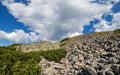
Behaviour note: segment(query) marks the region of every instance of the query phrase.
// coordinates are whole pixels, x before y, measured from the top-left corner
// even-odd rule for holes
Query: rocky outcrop
[[[40,64],[43,69],[42,74],[40,75],[47,75],[45,74],[52,75],[120,75],[120,34],[115,34],[112,32],[102,32],[98,33],[93,33],[85,35],[81,35],[70,39],[72,39],[71,41],[69,38],[69,43],[62,47],[65,48],[67,50],[67,54],[65,58],[62,59],[60,63],[51,62],[44,59],[43,58],[40,62]]]
[[[24,52],[36,51],[40,51],[43,50],[41,51],[49,50],[60,49],[59,43],[58,42],[54,43],[47,41],[43,41],[41,42],[37,42],[30,44],[25,44],[17,45],[14,47],[18,50],[20,50]]]

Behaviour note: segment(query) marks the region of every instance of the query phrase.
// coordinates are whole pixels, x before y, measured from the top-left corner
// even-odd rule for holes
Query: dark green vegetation
[[[24,53],[20,51],[16,51],[16,49],[11,46],[7,47],[0,47],[0,75],[40,75],[41,69],[41,68],[39,64],[40,60],[40,56],[42,56],[48,60],[58,62],[60,62],[61,58],[65,57],[66,53],[66,51],[62,49],[58,50],[41,51],[40,51]]]
[[[70,38],[66,38],[60,41],[60,47],[62,47],[66,45],[67,43],[68,41],[69,43]]]
[[[120,34],[120,29],[116,29],[115,31],[114,29],[114,34]]]
[[[62,40],[59,42],[63,42],[70,39],[71,38],[66,38]]]

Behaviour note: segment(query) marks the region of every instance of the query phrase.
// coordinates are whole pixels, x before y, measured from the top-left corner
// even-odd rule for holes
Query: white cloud
[[[37,42],[41,40],[40,37],[40,35],[38,35],[34,32],[30,32],[29,37],[28,37],[31,42]]]
[[[113,25],[109,25],[109,22],[105,21],[106,20],[101,20],[100,23],[99,23],[95,25],[94,24],[94,28],[95,28],[97,32],[106,31],[110,31],[115,29],[117,27]]]
[[[83,26],[87,23],[94,17],[98,17],[102,15],[104,13],[108,11],[112,6],[109,4],[104,5],[104,4],[93,3],[89,2],[94,0],[31,0],[31,4],[30,2],[27,6],[25,4],[12,2],[10,3],[8,3],[8,0],[4,0],[3,3],[9,10],[11,14],[21,22],[28,26],[33,31],[39,33],[41,37],[39,38],[50,40],[59,40],[63,38],[63,37],[67,37],[69,34],[78,32],[82,33],[83,29]],[[34,35],[33,33],[32,35]]]
[[[94,0],[92,1],[97,1],[98,3],[105,4],[110,4],[114,2],[115,2],[115,3],[119,1],[120,0]]]
[[[112,24],[116,26],[116,29],[120,28],[120,20],[119,22],[120,18],[120,13],[116,13],[113,17]]]
[[[109,24],[111,23],[106,21],[102,19],[101,19],[100,23],[99,23],[95,25],[94,24],[94,28],[95,28],[97,32],[106,31],[112,31],[116,29],[119,29],[120,27],[120,21],[119,23],[120,17],[120,13],[115,13],[117,14],[113,14],[113,18],[111,24]]]
[[[76,32],[74,33],[72,33],[68,35],[68,37],[72,37],[77,36],[82,34],[83,33]]]
[[[15,30],[14,32],[10,33],[5,32],[0,30],[0,35],[1,33],[0,38],[0,39],[9,41],[13,43],[26,43],[33,42],[40,39],[36,38],[39,36],[37,35],[33,32],[29,33],[31,34],[26,33],[22,30]]]

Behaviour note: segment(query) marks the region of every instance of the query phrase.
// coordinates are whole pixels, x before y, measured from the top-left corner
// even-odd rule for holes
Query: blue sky
[[[1,9],[0,16],[0,30],[2,30],[6,32],[11,32],[15,30],[16,29],[21,29],[25,31],[25,32],[29,32],[29,31],[26,26],[22,23],[17,21],[16,17],[15,19],[14,16],[12,16],[9,12],[7,8],[0,3],[0,11]]]
[[[120,21],[119,23],[120,15],[120,1],[118,0],[102,0],[104,1],[98,0],[90,0],[86,0],[82,1],[78,0],[70,0],[72,1],[66,0],[50,0],[52,1],[46,0],[6,0],[2,1],[2,0],[0,2],[0,45],[9,45],[15,43],[29,43],[43,40],[58,41],[59,41],[64,38],[74,36],[81,34],[87,34],[91,32],[110,31],[114,30],[115,29],[120,28]]]
[[[9,12],[7,8],[0,3],[0,11],[1,9],[0,14],[0,30],[5,31],[5,32],[10,33],[14,31],[16,29],[21,29],[25,31],[27,33],[29,33],[28,27],[23,24],[24,23],[18,22],[16,18],[13,17],[15,16],[12,16]],[[12,43],[8,40],[6,40],[0,39],[0,45],[8,45]]]

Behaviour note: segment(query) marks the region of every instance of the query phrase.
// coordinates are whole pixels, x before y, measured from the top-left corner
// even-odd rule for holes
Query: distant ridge
[[[44,50],[42,51],[49,50],[60,49],[59,43],[55,42],[57,43],[53,43],[49,41],[44,41],[40,42],[35,42],[31,44],[25,44],[15,45],[14,47],[18,50],[20,50],[24,52],[37,51],[39,51]]]

